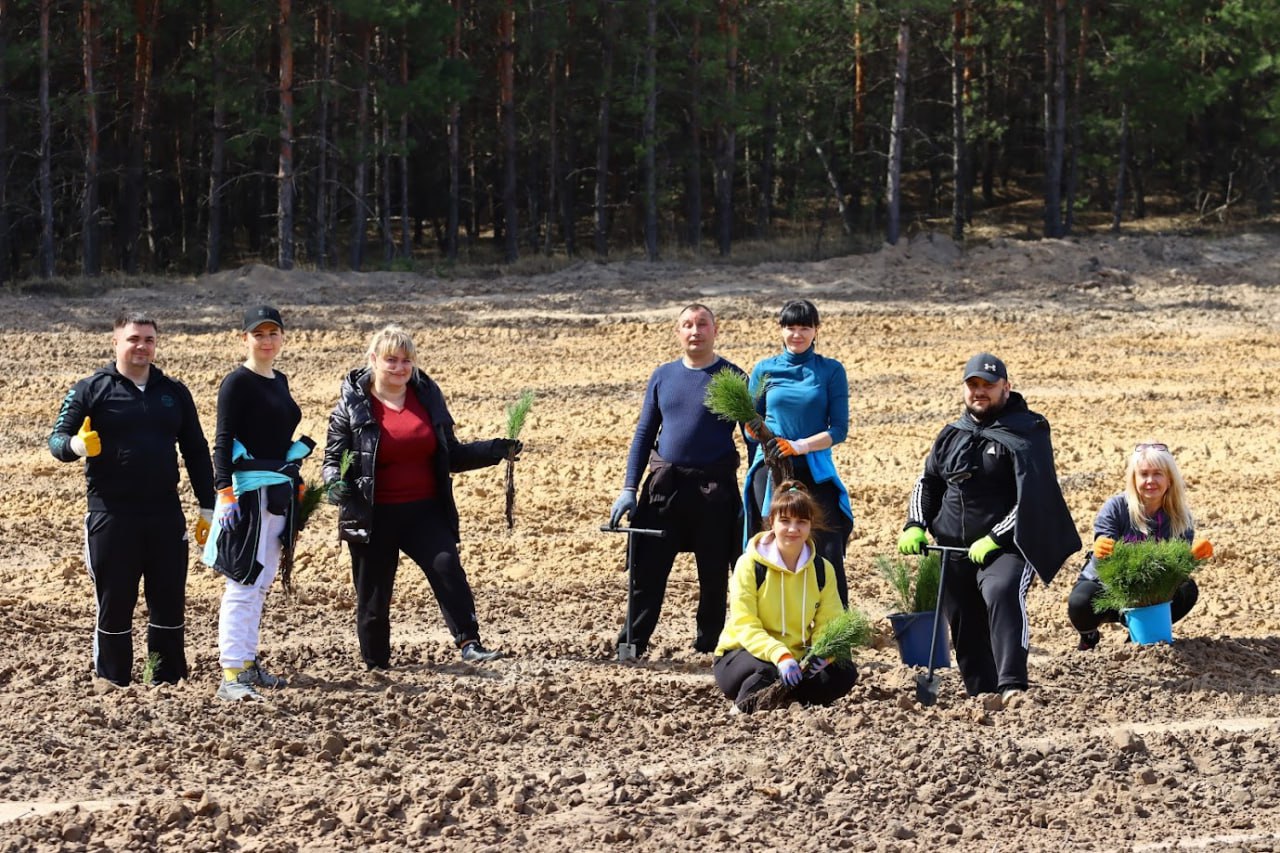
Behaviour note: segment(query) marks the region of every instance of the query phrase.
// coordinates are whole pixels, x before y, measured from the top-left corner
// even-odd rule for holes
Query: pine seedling
[[[1121,610],[1149,606],[1171,601],[1176,591],[1198,567],[1188,543],[1180,540],[1147,540],[1133,543],[1117,542],[1112,554],[1096,563],[1098,576],[1104,587],[1104,591],[1093,599],[1093,608],[1099,613],[1110,610]]]
[[[874,629],[868,615],[856,608],[845,608],[815,633],[808,651],[800,663],[802,668],[807,670],[813,661],[818,658],[831,659],[831,665],[853,661],[854,649],[869,647],[874,635]],[[753,695],[753,710],[772,710],[782,707],[788,703],[792,689],[777,681]]]
[[[812,641],[809,651],[801,662],[802,667],[806,668],[811,661],[817,658],[829,659],[834,663],[849,662],[853,660],[854,649],[869,647],[874,635],[874,630],[870,618],[858,608],[846,608],[817,631]]]
[[[913,568],[909,561],[899,557],[877,556],[875,560],[877,571],[890,586],[894,595],[894,606],[902,613],[932,612],[936,607],[938,589],[940,581],[941,561],[939,554],[930,553],[920,557]]]
[[[517,440],[533,404],[534,396],[532,390],[525,390],[516,401],[506,408],[507,422],[506,437],[510,440]],[[514,474],[516,458],[508,457],[506,461],[505,486],[505,516],[509,532],[514,528],[515,485]]]
[[[162,659],[158,652],[152,651],[149,654],[143,666],[142,677],[143,675],[143,683],[149,685],[154,683],[156,673],[160,667]]]
[[[725,421],[747,425],[754,434],[757,441],[763,445],[776,435],[766,427],[756,408],[756,398],[750,391],[747,378],[738,372],[725,368],[712,375],[704,396],[704,406],[713,414]],[[774,487],[792,477],[793,467],[790,460],[784,457],[769,458],[766,454],[766,463],[770,471]],[[766,373],[759,381],[759,390],[767,388],[769,377]]]
[[[296,527],[299,531],[304,528],[308,520],[327,496],[334,483],[344,480],[354,457],[352,450],[345,450],[342,455],[340,461],[338,479],[329,484],[313,481],[303,484],[300,497],[298,521]]]

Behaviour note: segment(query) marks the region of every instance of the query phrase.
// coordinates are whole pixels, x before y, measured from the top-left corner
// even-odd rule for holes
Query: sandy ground
[[[13,363],[1,378],[0,626],[10,650],[0,661],[0,850],[741,850],[1280,850],[1280,602],[1273,590],[1279,473],[1274,389],[1280,381],[1280,236],[1258,232],[1211,238],[1154,236],[1030,242],[999,240],[964,252],[928,234],[870,256],[748,267],[582,263],[554,275],[517,279],[425,279],[402,274],[334,275],[251,267],[153,290],[115,290],[95,299],[0,296],[0,335]],[[1033,690],[1006,708],[965,697],[953,670],[943,675],[939,704],[924,709],[914,702],[915,671],[901,665],[891,644],[862,654],[857,688],[834,708],[731,717],[710,676],[710,659],[691,650],[696,582],[687,556],[678,562],[650,660],[621,666],[613,661],[625,590],[623,538],[598,533],[618,488],[647,373],[676,354],[670,325],[683,303],[705,300],[722,316],[721,353],[745,368],[779,348],[773,312],[792,295],[814,298],[825,316],[817,346],[846,365],[852,390],[853,428],[835,453],[858,519],[849,555],[852,600],[879,617],[891,603],[872,558],[892,550],[910,489],[933,435],[958,410],[960,368],[969,353],[988,348],[1006,359],[1016,388],[1052,421],[1064,493],[1086,540],[1097,508],[1118,488],[1128,447],[1146,436],[1169,442],[1183,465],[1200,528],[1218,549],[1201,574],[1201,600],[1169,646],[1133,647],[1112,629],[1093,653],[1079,653],[1064,608],[1076,562],[1031,595]],[[348,556],[334,545],[334,513],[327,507],[301,540],[295,596],[272,593],[263,623],[263,659],[293,682],[267,704],[230,706],[215,701],[218,579],[193,560],[187,616],[192,679],[174,688],[101,690],[89,674],[93,598],[81,557],[82,472],[50,457],[44,443],[66,387],[109,359],[109,317],[120,304],[148,307],[161,318],[160,363],[192,388],[211,437],[217,383],[241,356],[233,329],[242,307],[258,300],[280,304],[291,327],[283,360],[310,435],[321,437],[342,373],[358,363],[369,331],[398,319],[417,334],[422,364],[443,386],[465,439],[500,435],[506,406],[525,387],[537,393],[518,470],[517,528],[505,530],[500,467],[460,475],[455,483],[464,525],[463,559],[476,590],[485,640],[509,657],[479,668],[458,661],[422,574],[405,562],[394,608],[394,671],[366,674],[356,655]]]

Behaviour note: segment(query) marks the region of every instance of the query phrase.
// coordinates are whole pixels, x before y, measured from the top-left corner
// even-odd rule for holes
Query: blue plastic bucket
[[[1125,622],[1133,642],[1140,645],[1149,645],[1162,642],[1171,644],[1173,640],[1171,610],[1171,602],[1165,602],[1160,604],[1139,608],[1128,609],[1123,612]]]
[[[909,666],[928,667],[931,641],[931,630],[934,625],[934,613],[929,611],[913,613],[893,613],[888,615],[899,650],[902,662]],[[950,668],[950,650],[946,620],[940,618],[937,622],[937,638],[933,660],[934,668]]]

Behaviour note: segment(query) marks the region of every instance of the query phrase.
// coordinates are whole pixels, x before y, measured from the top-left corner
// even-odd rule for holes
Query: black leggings
[[[382,504],[374,506],[371,540],[367,543],[349,543],[356,596],[356,626],[363,660],[367,667],[388,667],[390,655],[390,605],[401,550],[422,569],[435,595],[447,627],[458,646],[480,638],[473,594],[462,566],[450,525],[438,501],[426,500],[400,504]]]
[[[756,658],[744,649],[740,648],[729,651],[714,661],[713,671],[716,682],[722,691],[740,707],[754,694],[779,680],[779,671],[773,663]],[[829,705],[849,693],[857,681],[858,675],[855,663],[830,664],[816,675],[804,677],[790,694],[803,705]]]
[[[1096,630],[1103,622],[1120,622],[1120,613],[1114,609],[1100,613],[1094,612],[1093,599],[1103,591],[1104,587],[1099,581],[1080,577],[1071,591],[1068,602],[1068,616],[1073,625],[1081,634]],[[1193,607],[1198,599],[1198,588],[1194,580],[1188,579],[1175,592],[1171,604],[1172,621],[1176,622],[1185,616]]]

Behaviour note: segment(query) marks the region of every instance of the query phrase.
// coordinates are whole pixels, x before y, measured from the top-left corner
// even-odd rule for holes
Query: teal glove
[[[991,536],[987,535],[979,539],[972,544],[968,551],[968,559],[973,563],[979,566],[984,566],[987,558],[992,552],[998,550],[999,546]]]
[[[900,553],[906,555],[917,555],[922,553],[927,544],[927,536],[923,527],[911,526],[902,532],[898,539],[897,546]]]

